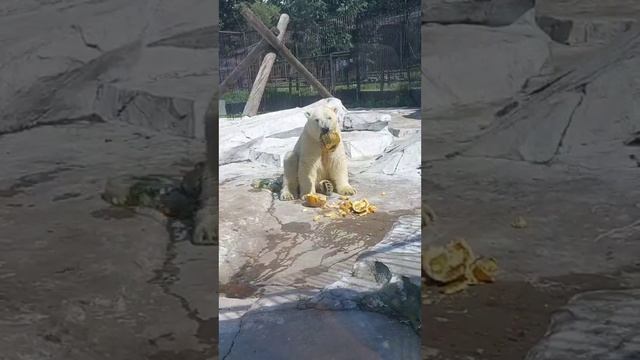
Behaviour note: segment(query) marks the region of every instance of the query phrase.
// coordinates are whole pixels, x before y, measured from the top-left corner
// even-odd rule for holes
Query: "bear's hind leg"
[[[280,195],[280,200],[285,201],[295,200],[298,192],[298,157],[296,153],[291,151],[285,155],[284,164],[284,169],[283,184],[282,189]]]

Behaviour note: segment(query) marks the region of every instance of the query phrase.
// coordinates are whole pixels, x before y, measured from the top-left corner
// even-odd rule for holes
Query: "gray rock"
[[[403,138],[411,135],[420,134],[421,130],[421,125],[420,120],[408,119],[395,119],[389,124],[388,128],[389,132],[395,137]]]
[[[370,131],[377,131],[381,130],[387,126],[391,120],[391,116],[388,114],[372,111],[350,111],[345,114],[343,125],[343,131],[365,130]]]
[[[376,159],[370,166],[363,170],[363,172],[388,175],[411,176],[416,177],[420,175],[421,151],[420,133],[406,138],[398,140],[386,148],[384,153]]]
[[[349,132],[343,133],[342,139],[343,137],[345,151],[349,159],[354,160],[362,160],[371,159],[382,154],[385,150],[393,141],[393,136],[386,128],[379,131],[365,131]]]
[[[218,67],[217,51],[210,49],[195,49],[153,46],[142,50],[138,61],[131,69],[127,78],[113,83],[99,84],[93,111],[108,121],[121,121],[180,136],[204,138],[203,117],[212,93],[210,84],[218,79],[215,75]]]
[[[640,87],[640,27],[635,27],[611,44],[596,51],[588,58],[574,64],[545,85],[531,92],[528,96],[516,99],[513,106],[470,145],[465,154],[528,161],[538,163],[547,163],[554,160],[578,164],[594,168],[637,167],[633,157],[640,155],[637,148],[626,146],[623,141],[640,129],[640,110],[636,105],[640,99],[637,92]]]
[[[372,281],[380,282],[381,277],[386,278],[386,283],[392,276],[401,277],[406,277],[418,287],[421,283],[421,220],[420,216],[403,216],[398,219],[393,228],[385,237],[382,241],[359,255],[354,266],[353,272],[353,276]],[[383,264],[385,271],[381,271]],[[387,273],[388,270],[388,276],[381,273]]]
[[[551,39],[535,25],[533,9],[510,26],[498,28],[490,28],[482,26],[464,25],[443,26],[439,25],[423,25],[422,29],[423,89],[431,89],[423,92],[422,99],[423,110],[447,109],[479,103],[490,103],[504,100],[517,94],[529,78],[541,73],[550,56],[549,43]]]
[[[462,23],[469,24],[475,24],[493,26],[502,26],[511,24],[527,11],[534,7],[535,0],[422,0],[422,23],[458,24]]]
[[[640,358],[640,289],[617,291],[597,291],[580,294],[571,299],[567,305],[553,315],[550,326],[546,335],[535,347],[530,350],[525,359],[532,360],[580,359],[589,360],[631,360]]]
[[[586,0],[582,1],[562,0],[538,0],[535,5],[539,25],[555,41],[566,44],[585,46],[600,46],[611,42],[618,36],[630,29],[640,16],[640,5],[634,0],[610,1]]]
[[[249,150],[249,160],[269,165],[282,170],[283,166],[284,158],[287,152],[292,151],[299,138],[295,137],[282,139],[278,138],[265,138],[264,140],[257,144]]]
[[[3,80],[0,86],[0,132],[10,132],[40,124],[49,123],[86,116],[94,113],[94,103],[97,86],[101,84],[127,81],[139,63],[152,48],[160,46],[176,49],[190,46],[194,48],[214,48],[216,41],[205,43],[192,39],[214,38],[217,18],[209,15],[215,12],[215,5],[208,1],[192,0],[180,4],[158,0],[147,0],[138,2],[115,1],[95,2],[79,2],[75,1],[53,2],[45,5],[38,3],[38,11],[33,11],[35,2],[18,3],[13,1],[3,2],[0,6],[2,17],[0,24],[0,42],[5,50],[0,53],[0,76]]]

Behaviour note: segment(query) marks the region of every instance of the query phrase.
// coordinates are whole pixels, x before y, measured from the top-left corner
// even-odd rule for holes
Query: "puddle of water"
[[[261,262],[259,258],[253,259],[246,264],[235,274],[227,284],[221,285],[221,292],[225,293],[227,297],[242,298],[254,296],[258,290],[258,285],[267,282],[273,277],[286,270],[300,257],[309,251],[306,245],[304,251],[295,251],[304,242],[310,242],[312,248],[324,251],[322,258],[314,260],[314,264],[309,264],[306,268],[299,264],[295,266],[300,267],[300,273],[307,277],[321,275],[329,270],[327,266],[316,264],[330,258],[342,254],[354,254],[378,244],[390,230],[400,216],[414,213],[410,211],[401,211],[392,213],[380,212],[360,217],[337,219],[318,224],[314,230],[310,222],[292,222],[283,224],[279,233],[267,235],[267,243],[262,253],[272,255],[276,253],[277,257],[267,263]],[[300,283],[301,279],[295,279],[293,283]],[[289,245],[283,248],[283,242]]]
[[[220,293],[224,294],[226,297],[231,298],[244,299],[252,296],[256,294],[259,288],[250,284],[251,283],[236,280],[232,280],[232,281],[226,284],[220,286]]]

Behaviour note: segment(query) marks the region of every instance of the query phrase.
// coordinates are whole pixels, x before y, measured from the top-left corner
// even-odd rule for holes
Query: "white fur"
[[[353,195],[357,192],[349,183],[347,165],[348,161],[342,141],[338,145],[333,151],[329,152],[323,149],[320,139],[322,127],[331,131],[341,132],[337,114],[340,109],[329,104],[310,109],[305,113],[307,120],[304,129],[293,150],[287,153],[284,160],[284,168],[283,187],[280,196],[281,200],[292,200],[303,195],[316,193],[319,186],[320,181],[327,180],[331,181],[336,192],[342,195]]]

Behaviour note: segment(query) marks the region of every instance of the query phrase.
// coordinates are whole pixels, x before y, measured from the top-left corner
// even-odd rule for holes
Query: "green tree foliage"
[[[289,30],[295,34],[294,41],[305,46],[305,56],[312,56],[329,51],[338,51],[347,50],[353,46],[353,32],[344,31],[344,26],[331,26],[332,22],[350,22],[355,17],[364,13],[381,14],[393,12],[405,6],[420,6],[420,0],[397,0],[393,1],[385,0],[253,0],[246,1],[257,16],[269,27],[276,25],[280,13],[285,12],[291,16]],[[245,31],[251,31],[238,11],[237,6],[242,0],[220,0],[220,21],[222,30]]]
[[[352,33],[344,31],[344,26],[331,26],[331,22],[346,21],[367,9],[368,1],[364,0],[282,0],[278,3],[284,11],[291,15],[292,28],[296,30],[294,40],[301,44],[306,44],[305,56],[313,56],[328,51],[346,50],[352,46]]]
[[[262,20],[265,25],[271,27],[276,25],[282,11],[277,1],[265,1],[255,0],[251,1],[229,0],[220,0],[220,26],[221,30],[230,31],[252,31],[244,19],[239,12],[238,7],[241,2],[247,3],[256,16]]]

